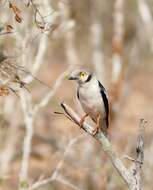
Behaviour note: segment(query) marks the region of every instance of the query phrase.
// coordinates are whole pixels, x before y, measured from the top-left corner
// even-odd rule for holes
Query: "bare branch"
[[[133,170],[133,174],[135,178],[136,182],[136,185],[135,190],[142,190],[142,185],[143,187],[142,181],[143,183],[142,174],[142,167],[144,160],[144,141],[145,127],[147,122],[143,119],[140,120],[139,128],[139,132],[137,141],[136,150],[136,161],[138,162],[135,162],[135,169]]]
[[[10,121],[9,130],[7,136],[6,135],[5,140],[6,138],[4,148],[2,149],[0,159],[0,176],[5,176],[8,172],[9,174],[10,167],[12,163],[11,162],[15,154],[16,150],[16,146],[19,138],[18,139],[19,133],[19,127],[18,122],[15,118],[14,121],[13,119],[11,123]],[[16,118],[17,113],[16,112],[13,116],[13,114],[10,116]]]
[[[91,31],[91,35],[92,57],[92,63],[94,67],[95,71],[96,74],[99,80],[105,84],[106,76],[106,66],[104,62],[104,56],[103,47],[102,47],[104,42],[103,39],[103,25],[102,20],[100,17],[101,8],[100,7],[100,1],[98,1],[94,0],[96,1],[91,1],[91,7],[92,5],[91,14],[91,22],[92,20],[90,31]],[[103,4],[102,5],[103,7]]]
[[[35,105],[34,109],[34,113],[35,113],[41,108],[46,106],[50,100],[54,95],[58,89],[61,84],[63,80],[67,75],[69,73],[69,69],[72,67],[69,67],[68,69],[59,76],[55,82],[55,83],[51,89],[45,96],[45,97],[42,98],[39,103]]]
[[[150,8],[146,1],[144,0],[138,0],[138,8],[140,16],[145,27],[140,27],[144,29],[142,30],[145,30],[146,33],[148,38],[148,41],[150,45],[151,51],[153,51],[153,28],[152,24],[153,20]]]
[[[105,67],[103,59],[103,53],[101,45],[102,37],[103,37],[102,34],[103,30],[102,32],[102,27],[101,22],[98,22],[94,21],[91,27],[91,36],[93,48],[92,60],[95,70],[95,71],[97,75],[99,80],[104,82],[105,84],[104,80],[105,82]]]
[[[27,184],[28,177],[29,159],[31,151],[31,145],[33,133],[33,118],[34,120],[33,113],[31,99],[31,95],[24,92],[22,92],[20,98],[21,96],[21,104],[23,111],[25,122],[26,133],[23,144],[23,154],[22,159],[20,172],[19,177],[19,185],[20,189],[24,189],[24,186],[26,186],[22,184]]]
[[[64,176],[59,175],[57,179],[55,180],[57,181],[75,190],[81,190],[81,189],[71,183],[67,180],[62,177]]]
[[[32,72],[31,71],[32,75],[33,75],[35,76],[41,66],[43,62],[43,58],[45,54],[47,48],[48,38],[46,34],[42,34],[41,37],[37,53],[35,60],[33,64],[33,66],[31,70]],[[33,78],[32,76],[28,76],[25,80],[26,83],[28,83],[32,82]]]
[[[74,18],[73,20],[70,15],[71,8],[69,2],[69,0],[64,1],[66,2],[60,1],[59,2],[59,9],[61,13],[61,16],[63,19],[64,24],[68,25],[65,27],[68,28],[67,32],[65,33],[66,49],[65,47],[66,53],[67,61],[69,65],[74,65],[74,66],[78,64],[80,64],[80,60],[76,50],[75,43],[75,34],[74,30],[75,24]],[[69,28],[70,25],[70,30]]]
[[[121,72],[122,66],[122,61],[123,45],[124,27],[124,17],[123,6],[124,0],[115,0],[114,3],[114,16],[113,14],[114,22],[114,29],[113,44],[113,48],[112,65],[113,66],[112,73],[112,82],[117,82],[119,80]]]
[[[112,145],[110,142],[100,130],[94,137],[100,143],[102,147],[102,148],[110,160],[112,164],[122,178],[125,182],[129,188],[129,189],[134,190],[141,190],[140,185],[138,189],[137,186],[137,174],[130,171],[126,168],[120,158],[118,157],[116,152],[112,146]],[[80,117],[65,103],[61,103],[62,108],[63,108],[66,113],[72,120],[75,124],[79,125]],[[82,128],[84,130],[91,135],[92,135],[92,129],[93,127],[84,122]],[[142,144],[144,137],[142,134],[143,134],[143,131],[142,129],[140,135],[138,142],[139,146],[138,145],[136,146],[142,149],[140,150],[143,150],[143,142]],[[140,166],[140,162],[142,162],[142,151],[140,152],[141,156],[137,156],[137,160],[140,161],[136,163],[136,167]],[[145,124],[141,119],[141,126],[143,130]]]
[[[111,161],[113,165],[124,180],[128,185],[129,187],[131,182],[132,181],[130,173],[128,171],[123,164],[121,160],[117,157],[116,153],[112,147],[111,143],[109,141],[104,135],[102,132],[100,132],[95,135],[95,139],[99,141],[102,146],[103,149],[108,156]],[[71,118],[75,123],[79,123],[80,119],[80,118],[67,104],[63,103],[61,105],[64,110]],[[92,126],[91,126],[84,122],[82,128],[84,130],[91,135],[92,135]]]

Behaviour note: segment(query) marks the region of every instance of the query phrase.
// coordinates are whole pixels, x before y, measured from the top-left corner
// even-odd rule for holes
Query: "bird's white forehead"
[[[84,72],[88,74],[92,74],[92,72],[88,69],[80,68],[78,69],[72,70],[70,73],[70,75],[77,76],[75,75],[79,75],[80,72]]]

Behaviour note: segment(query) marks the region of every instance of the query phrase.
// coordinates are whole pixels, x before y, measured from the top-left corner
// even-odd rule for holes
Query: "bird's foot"
[[[100,115],[99,113],[96,119],[96,127],[93,129],[92,134],[94,136],[99,132],[100,128]]]
[[[100,128],[98,127],[100,126],[97,126],[93,129],[92,134],[93,137],[98,133]]]
[[[79,122],[79,125],[81,129],[82,127],[86,117],[89,115],[87,114],[86,114],[82,117],[81,118]]]

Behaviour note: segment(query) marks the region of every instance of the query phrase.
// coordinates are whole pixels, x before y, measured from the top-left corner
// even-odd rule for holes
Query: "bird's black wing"
[[[106,91],[102,84],[98,81],[99,86],[100,88],[100,92],[103,100],[106,113],[106,123],[108,129],[109,123],[109,105],[107,97],[105,91],[106,93]]]

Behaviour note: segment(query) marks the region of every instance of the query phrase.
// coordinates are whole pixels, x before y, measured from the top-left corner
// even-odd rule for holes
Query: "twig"
[[[57,179],[57,181],[75,190],[82,190],[76,186],[68,181],[69,180],[64,179],[63,176],[59,175]]]
[[[41,108],[42,108],[46,106],[50,100],[54,95],[61,84],[63,80],[67,75],[68,74],[70,69],[72,68],[70,66],[68,69],[59,76],[55,82],[55,83],[51,89],[45,96],[45,97],[42,98],[39,102],[39,103],[34,106],[34,113],[35,113]]]
[[[125,155],[121,158],[124,159],[126,159],[133,162],[137,162],[141,164],[143,163],[127,155]]]
[[[41,37],[38,49],[37,54],[35,58],[33,66],[31,70],[32,75],[36,76],[36,74],[41,66],[43,62],[43,59],[47,48],[48,40],[47,42],[48,36],[45,34],[41,34]],[[28,76],[24,81],[27,83],[31,83],[33,79],[33,78],[32,76]]]
[[[41,13],[40,12],[40,11],[37,7],[33,1],[33,0],[28,1],[32,3],[31,4],[33,7],[35,11],[35,15],[34,19],[35,17],[35,22],[38,28],[40,28],[40,21],[37,20],[37,14],[38,14],[40,18],[42,23],[41,23],[44,28],[45,26],[45,22],[43,17]]]

